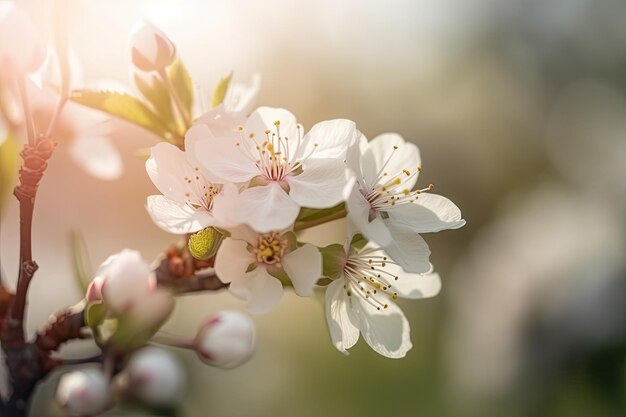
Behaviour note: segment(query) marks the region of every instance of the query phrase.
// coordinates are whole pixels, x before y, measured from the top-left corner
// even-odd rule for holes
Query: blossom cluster
[[[162,195],[148,196],[147,208],[155,223],[171,233],[186,234],[212,228],[222,235],[215,253],[215,271],[233,295],[246,301],[248,310],[259,314],[271,310],[281,299],[284,284],[290,284],[298,296],[313,296],[314,288],[326,286],[326,315],[332,342],[343,353],[356,343],[360,333],[375,351],[387,357],[403,357],[411,347],[408,321],[394,302],[399,298],[423,298],[437,295],[441,282],[429,261],[430,250],[420,234],[458,228],[465,224],[459,209],[449,199],[429,192],[432,187],[414,189],[422,166],[417,146],[392,133],[382,134],[369,142],[353,121],[341,119],[318,122],[307,132],[292,113],[285,109],[260,107],[245,118],[220,106],[198,118],[185,134],[184,151],[171,144],[161,143],[152,148],[146,167],[148,174]],[[301,229],[346,215],[348,221],[344,243],[321,248],[299,240],[297,233]]]

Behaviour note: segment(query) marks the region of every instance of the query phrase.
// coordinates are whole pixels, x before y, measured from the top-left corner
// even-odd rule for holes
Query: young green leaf
[[[156,76],[147,74],[143,76],[135,73],[133,78],[135,85],[139,91],[148,102],[156,114],[167,127],[170,131],[176,131],[177,127],[172,105],[172,101],[167,89],[161,80]]]
[[[211,107],[214,108],[218,106],[223,102],[229,87],[233,74],[232,72],[225,77],[220,80],[217,86],[214,91],[212,99]]]
[[[77,231],[72,231],[69,236],[72,259],[72,264],[75,277],[84,294],[86,292],[91,282],[93,276],[90,269],[90,264],[85,242],[83,236]]]
[[[80,90],[72,92],[71,96],[71,100],[88,107],[105,112],[113,116],[118,117],[148,130],[167,140],[171,134],[156,114],[150,110],[147,106],[138,99],[127,94],[113,92],[101,91]]]
[[[182,104],[189,115],[192,115],[193,97],[193,84],[188,71],[182,62],[178,57],[169,69],[169,77],[175,90],[179,97]]]
[[[3,203],[10,194],[11,192],[18,173],[19,153],[18,143],[9,135],[0,147],[0,214],[2,211]]]

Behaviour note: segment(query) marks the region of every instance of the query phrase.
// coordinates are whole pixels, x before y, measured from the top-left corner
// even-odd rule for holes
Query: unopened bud
[[[111,310],[114,314],[122,314],[128,311],[136,303],[143,300],[144,297],[154,289],[155,285],[155,280],[151,273],[148,263],[142,258],[140,253],[136,251],[125,249],[119,253],[108,258],[101,266],[96,275],[103,278],[101,289],[102,298],[107,308]]]
[[[185,375],[183,367],[175,356],[166,350],[154,347],[146,347],[135,353],[130,360],[127,367],[130,388],[137,399],[148,405],[159,407],[174,406],[181,398],[185,385]]]
[[[94,278],[92,282],[89,285],[86,291],[85,298],[87,302],[93,302],[102,300],[102,286],[104,282],[104,278],[99,276]]]
[[[229,310],[219,312],[208,319],[199,329],[194,342],[197,354],[207,364],[224,368],[233,368],[242,364],[250,358],[254,350],[255,342],[255,327],[253,321],[247,316],[237,311]]]
[[[28,15],[18,7],[12,1],[0,1],[0,66],[4,72],[11,72],[24,75],[35,71],[42,66],[46,56],[44,44],[39,32]]]
[[[85,369],[69,372],[61,376],[57,388],[56,395],[56,399],[60,406],[66,410],[68,414],[74,417],[88,417],[97,415],[108,409],[112,404],[111,393],[109,385],[109,381],[101,370],[93,368],[94,369]]]
[[[156,71],[163,70],[174,62],[176,53],[174,44],[171,41],[162,31],[150,23],[144,21],[137,25],[130,37],[131,57],[134,66],[144,71]]]

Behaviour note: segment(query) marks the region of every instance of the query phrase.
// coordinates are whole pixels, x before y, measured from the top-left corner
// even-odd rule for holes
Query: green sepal
[[[102,301],[95,301],[90,303],[85,307],[84,312],[84,320],[87,327],[94,328],[100,326],[104,321],[106,317],[106,308]]]
[[[176,92],[178,95],[183,106],[189,115],[192,115],[193,97],[193,84],[187,69],[181,60],[178,57],[172,64],[169,69],[168,75]]]
[[[91,282],[93,275],[90,270],[90,264],[85,242],[83,236],[77,231],[71,231],[69,237],[72,259],[72,265],[75,277],[83,292],[86,292]]]
[[[352,239],[350,245],[358,251],[360,251],[367,245],[368,241],[362,234],[358,233],[352,237]]]
[[[341,277],[346,259],[346,254],[343,245],[337,244],[331,244],[331,245],[321,248],[320,251],[322,255],[323,265],[323,276],[332,280],[335,280]]]
[[[191,254],[195,259],[205,260],[214,257],[224,237],[218,230],[212,227],[208,227],[191,235],[188,242],[188,247]]]
[[[304,207],[301,209],[295,223],[296,223],[296,230],[298,224],[310,222],[324,218],[340,212],[345,210],[345,203],[341,203],[333,207],[324,209],[316,209]]]
[[[220,80],[214,91],[211,104],[211,107],[214,108],[218,106],[223,103],[225,97],[229,87],[231,80],[232,80],[233,72],[231,72],[225,77]]]
[[[172,134],[153,111],[140,100],[127,94],[114,92],[102,91],[79,90],[71,92],[71,100],[87,107],[102,111],[113,116],[117,117],[144,128],[167,140],[171,139]]]

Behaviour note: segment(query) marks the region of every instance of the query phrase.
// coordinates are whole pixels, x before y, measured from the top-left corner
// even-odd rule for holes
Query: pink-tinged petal
[[[239,128],[245,124],[246,119],[227,110],[224,105],[220,105],[215,108],[210,110],[199,117],[194,121],[194,125],[200,124],[206,126],[207,130],[195,132],[200,134],[185,135],[185,149],[190,149],[192,142],[199,140],[203,140],[209,137],[217,139],[238,139],[240,136]]]
[[[326,159],[310,159],[305,162],[302,173],[296,176],[288,176],[287,179],[290,189],[289,194],[292,199],[302,207],[319,208],[325,208],[332,207],[343,201],[343,191],[348,181],[348,172],[344,163],[340,160]]]
[[[286,137],[295,144],[295,140],[298,136],[297,122],[296,118],[292,113],[285,109],[266,107],[258,107],[250,116],[245,125],[244,131],[247,134],[253,133],[259,140],[263,141],[265,137],[265,131],[269,130],[274,133],[276,132],[275,122],[280,122],[279,130],[282,138]]]
[[[233,281],[243,279],[250,264],[254,263],[255,259],[247,249],[247,242],[230,238],[226,238],[221,244],[216,255],[215,262],[215,271],[219,279],[224,283],[229,283]]]
[[[102,180],[111,180],[118,179],[121,175],[123,171],[122,160],[118,151],[107,137],[96,136],[92,137],[78,136],[72,143],[70,149],[70,153],[74,162],[91,175]]]
[[[147,209],[150,216],[154,223],[165,231],[175,234],[183,234],[196,232],[215,223],[215,220],[211,214],[204,210],[195,210],[191,208],[186,204],[176,202],[160,195],[154,195],[147,198]]]
[[[313,288],[317,281],[322,276],[322,257],[318,249],[314,245],[307,244],[285,255],[282,260],[283,268],[289,277],[293,285],[295,291],[299,296],[308,297],[313,295]]]
[[[192,126],[186,133],[186,142],[189,146],[187,150],[200,165],[210,181],[242,183],[246,182],[260,173],[255,164],[255,160],[250,152],[250,139],[237,136],[226,137],[214,136],[206,125],[199,123]]]
[[[107,260],[109,262],[105,269],[101,267],[101,271],[105,272],[102,276],[104,280],[101,291],[104,302],[107,307],[116,314],[121,314],[127,311],[139,300],[152,290],[153,280],[148,263],[142,258],[140,253],[136,251],[125,249],[114,258]]]
[[[247,225],[243,224],[237,226],[233,228],[228,229],[231,238],[237,240],[242,240],[254,246],[258,243],[259,234]]]
[[[448,199],[439,195],[427,193],[421,193],[414,203],[397,205],[390,208],[388,212],[390,219],[417,233],[437,232],[442,230],[451,229],[457,229],[465,225],[465,221],[461,217],[461,213],[458,207]]]
[[[239,192],[237,188],[234,184],[228,183],[224,184],[220,193],[215,198],[214,196],[211,212],[213,216],[213,222],[216,227],[227,228],[235,227],[241,223],[236,214],[239,207],[238,203],[239,199]]]
[[[420,235],[402,225],[389,220],[384,220],[392,237],[391,241],[388,245],[384,246],[384,250],[389,254],[391,258],[401,266],[404,271],[414,273],[425,273],[430,272],[432,268],[429,261],[430,251],[426,243]]]
[[[335,119],[318,123],[312,127],[303,140],[303,145],[299,151],[299,157],[311,154],[313,158],[319,159],[326,158],[332,158],[344,162],[348,146],[354,142],[357,136],[356,124],[352,121],[343,119]]]
[[[348,147],[346,154],[346,165],[349,170],[352,171],[359,181],[361,181],[363,177],[363,170],[361,166],[362,162],[362,155],[368,147],[368,142],[366,137],[361,133],[357,131],[357,137]],[[367,184],[361,184],[361,188],[366,188]]]
[[[365,153],[367,159],[371,158],[375,161],[376,172],[382,171],[387,172],[389,176],[394,176],[402,173],[403,170],[409,170],[412,174],[421,164],[421,159],[419,151],[416,145],[405,141],[400,135],[393,133],[385,133],[374,138],[369,144],[369,149]],[[416,183],[418,176],[416,175],[404,183],[407,188],[412,188]],[[367,177],[368,184],[373,184],[372,171],[369,171]]]
[[[167,319],[173,310],[175,303],[173,296],[169,291],[159,289],[145,294],[134,303],[130,309],[125,312],[134,325],[138,330],[155,329],[161,326]]]
[[[327,287],[325,297],[325,313],[330,335],[334,346],[341,352],[347,355],[347,350],[354,346],[357,342],[359,338],[359,330],[357,326],[357,321],[349,306],[352,302],[351,297],[348,297],[344,288],[345,280],[340,279],[333,282]]]
[[[240,221],[247,224],[258,232],[263,233],[275,230],[281,230],[286,229],[292,225],[298,215],[300,208],[275,181],[265,186],[260,186],[247,189],[242,192],[239,197],[239,201],[238,216]]]
[[[358,231],[362,233],[367,239],[375,242],[382,246],[385,246],[391,243],[391,234],[383,220],[377,215],[371,222],[369,219],[371,206],[355,185],[352,190],[346,201],[346,205],[348,212],[348,216]]]
[[[248,302],[247,310],[257,314],[262,314],[268,312],[277,305],[281,298],[283,293],[283,288],[281,282],[276,278],[268,274],[265,267],[259,267],[239,279],[232,281],[229,287],[229,291],[235,296]]]
[[[403,358],[412,347],[410,337],[410,326],[404,314],[398,306],[393,303],[389,303],[387,308],[378,310],[373,306],[361,299],[357,301],[353,302],[354,313],[359,322],[358,326],[364,339],[373,350],[382,355],[389,358]]]

